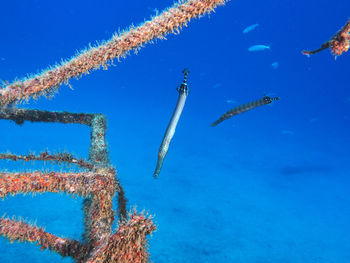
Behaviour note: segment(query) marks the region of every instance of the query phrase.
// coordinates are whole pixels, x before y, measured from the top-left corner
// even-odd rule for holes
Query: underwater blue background
[[[116,168],[131,208],[144,209],[154,215],[158,230],[149,238],[151,258],[155,263],[170,262],[300,263],[350,263],[350,173],[349,139],[350,125],[350,93],[349,82],[350,54],[346,53],[335,60],[328,49],[309,58],[300,53],[305,49],[316,49],[340,29],[349,18],[350,2],[343,0],[278,1],[274,0],[252,1],[234,0],[207,16],[192,21],[177,35],[168,35],[166,40],[158,40],[142,48],[137,55],[133,53],[107,70],[94,71],[78,80],[71,80],[72,89],[64,85],[52,100],[42,98],[22,106],[38,109],[104,113],[108,119],[107,139],[112,163]],[[96,41],[108,40],[115,31],[125,29],[132,24],[137,25],[174,3],[168,0],[126,1],[72,1],[14,0],[1,2],[0,79],[11,81],[36,73],[74,55]],[[88,157],[90,134],[89,128],[76,125],[26,123],[20,127],[9,121],[0,120],[0,151],[25,154],[32,150],[37,153],[47,149],[53,152],[68,151],[80,157]],[[79,239],[83,231],[81,199],[65,195],[45,194],[9,197],[0,202],[0,215],[20,217],[58,235]],[[176,88],[183,80],[181,69],[190,68],[188,83],[191,90],[159,178],[155,180],[152,176],[156,164],[157,152],[178,97]],[[53,253],[42,251],[33,244],[10,243],[0,238],[0,262],[71,262]],[[213,128],[209,125],[226,111],[241,104],[261,98],[264,94],[279,96],[281,100],[234,117]],[[1,161],[1,170],[16,170],[35,169],[35,165]],[[271,50],[249,53],[247,48],[256,44],[270,45]],[[241,34],[245,27],[256,23],[260,25],[248,34]],[[279,68],[272,67],[273,62],[278,62]]]

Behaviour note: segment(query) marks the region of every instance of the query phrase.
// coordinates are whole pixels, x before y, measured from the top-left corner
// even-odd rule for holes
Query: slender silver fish
[[[158,158],[156,168],[153,174],[154,178],[158,178],[160,172],[163,164],[164,159],[168,151],[169,145],[175,133],[176,127],[184,107],[186,99],[188,94],[187,77],[189,73],[189,69],[185,69],[181,72],[184,74],[184,79],[182,84],[176,89],[179,93],[179,95],[176,107],[168,125],[167,129],[162,141],[160,148],[159,147]]]
[[[252,52],[259,51],[269,50],[271,49],[270,46],[264,45],[255,45],[250,47],[249,46],[248,51]]]
[[[252,31],[260,25],[256,23],[257,24],[253,24],[245,28],[242,32],[244,34],[248,33],[248,32]]]

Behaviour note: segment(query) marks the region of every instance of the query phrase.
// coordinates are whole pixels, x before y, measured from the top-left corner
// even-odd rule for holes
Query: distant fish
[[[289,130],[282,130],[282,134],[289,135],[294,135],[294,132]]]
[[[252,31],[258,27],[260,25],[258,24],[253,24],[245,28],[242,32],[244,34],[248,33]]]
[[[220,87],[223,85],[221,83],[217,83],[213,85],[214,90],[215,89]]]
[[[259,51],[270,50],[270,46],[264,45],[254,45],[250,47],[249,46],[248,51],[252,52]]]
[[[273,62],[271,65],[273,69],[277,69],[279,67],[279,63],[277,62]]]
[[[234,100],[226,100],[226,103],[230,103],[228,104],[234,103],[238,103]]]

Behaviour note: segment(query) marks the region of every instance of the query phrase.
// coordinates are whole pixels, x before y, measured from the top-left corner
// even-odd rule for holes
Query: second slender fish
[[[243,113],[257,107],[268,104],[272,103],[272,101],[279,100],[279,97],[272,98],[268,96],[264,96],[264,97],[258,100],[243,104],[232,109],[223,114],[220,118],[211,124],[212,128],[225,120],[230,118],[235,115]]]

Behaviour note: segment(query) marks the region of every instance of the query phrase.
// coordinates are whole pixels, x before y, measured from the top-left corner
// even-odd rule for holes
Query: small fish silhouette
[[[248,33],[252,31],[258,27],[260,25],[256,23],[257,24],[253,24],[245,28],[242,32],[244,34]]]
[[[254,45],[250,47],[249,46],[248,51],[252,52],[259,51],[270,50],[270,46],[264,45]]]
[[[277,69],[279,67],[279,63],[277,62],[273,62],[271,65],[273,69]]]

